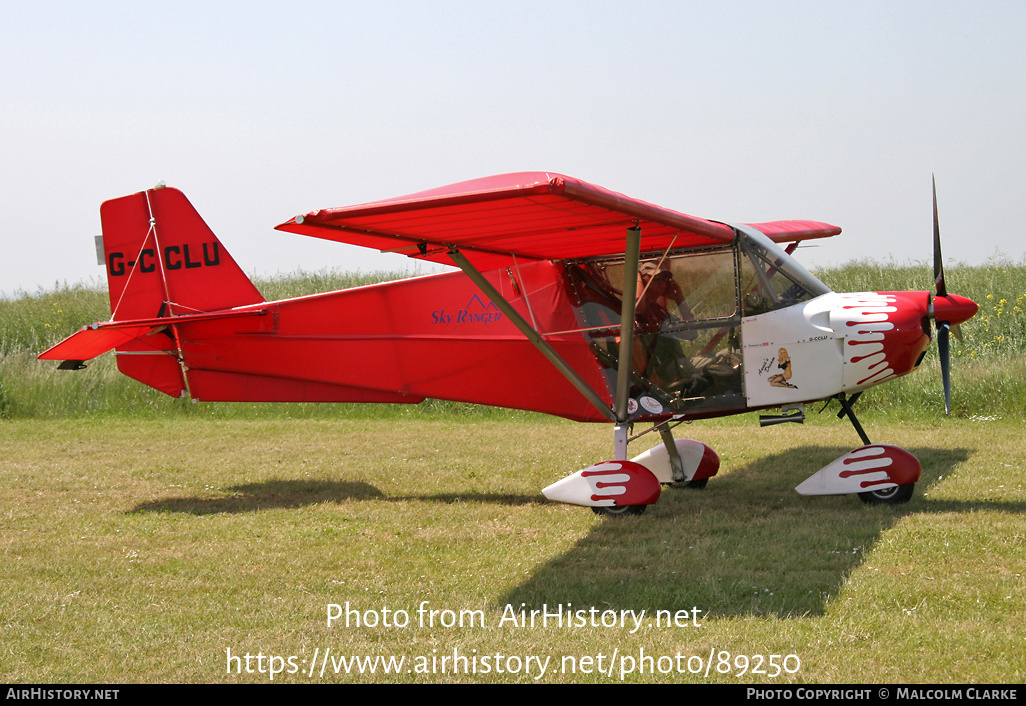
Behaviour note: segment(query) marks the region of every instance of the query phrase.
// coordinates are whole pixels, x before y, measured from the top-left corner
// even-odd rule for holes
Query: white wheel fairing
[[[681,458],[686,480],[705,479],[714,475],[718,472],[720,461],[718,456],[712,448],[701,442],[688,439],[676,439],[675,444]],[[668,484],[674,482],[673,474],[668,452],[664,444],[660,444],[630,460],[642,465],[651,471],[661,484]]]
[[[889,496],[888,489],[914,484],[921,476],[921,466],[918,460],[907,450],[892,445],[870,445],[861,447],[845,454],[817,472],[795,488],[797,492],[804,495],[817,495],[877,493],[882,499]]]
[[[607,461],[579,471],[543,489],[542,494],[549,500],[584,506],[601,507],[648,505],[657,502],[662,487],[655,476],[643,465],[630,461]]]

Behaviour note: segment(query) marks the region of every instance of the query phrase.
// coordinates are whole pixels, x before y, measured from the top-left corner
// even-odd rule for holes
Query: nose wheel
[[[902,485],[884,489],[859,493],[859,497],[864,503],[871,504],[889,504],[893,505],[905,503],[909,501],[913,494],[915,483]]]
[[[708,482],[708,478],[702,478],[689,481],[685,480],[675,481],[669,484],[673,489],[681,489],[700,490],[705,488]]]
[[[592,511],[598,515],[604,515],[616,517],[622,517],[631,515],[636,516],[643,514],[648,505],[627,505],[625,506],[602,506],[600,507],[592,506]]]

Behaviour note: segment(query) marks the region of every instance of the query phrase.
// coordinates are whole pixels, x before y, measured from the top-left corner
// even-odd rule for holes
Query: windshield
[[[830,289],[785,252],[779,246],[758,230],[745,226],[735,226],[739,233],[739,239],[744,256],[742,265],[744,315],[749,316],[787,307],[829,293]]]

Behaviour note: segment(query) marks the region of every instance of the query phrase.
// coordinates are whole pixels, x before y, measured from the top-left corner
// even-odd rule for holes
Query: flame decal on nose
[[[846,345],[853,347],[845,352],[846,363],[857,366],[856,386],[873,385],[897,375],[889,362],[884,344],[886,333],[895,330],[895,325],[891,320],[891,315],[898,311],[895,297],[883,294],[871,293],[842,294],[842,307],[846,321]]]
[[[930,342],[925,323],[929,308],[930,296],[928,292],[868,292],[839,294],[837,303],[831,314],[831,328],[844,339],[843,352],[844,362],[843,389],[847,391],[860,390],[908,373],[916,368]]]

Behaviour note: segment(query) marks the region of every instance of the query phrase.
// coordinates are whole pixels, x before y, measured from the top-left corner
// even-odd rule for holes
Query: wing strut
[[[628,404],[632,366],[633,339],[637,291],[637,277],[640,255],[640,241],[641,229],[636,225],[627,229],[624,272],[624,276],[618,357],[617,383],[614,406],[615,420],[622,423],[628,419]]]
[[[626,460],[630,425],[628,407],[636,309],[637,285],[637,274],[639,265],[641,229],[635,221],[635,225],[627,229],[625,253],[624,278],[622,298],[619,350],[618,355],[617,383],[614,402],[615,425],[614,432],[614,457],[618,460]]]
[[[608,419],[617,421],[617,417],[609,406],[587,383],[513,307],[467,258],[454,247],[448,249],[448,255],[454,262],[525,336],[564,376],[572,385]],[[626,397],[623,408],[626,409]]]

